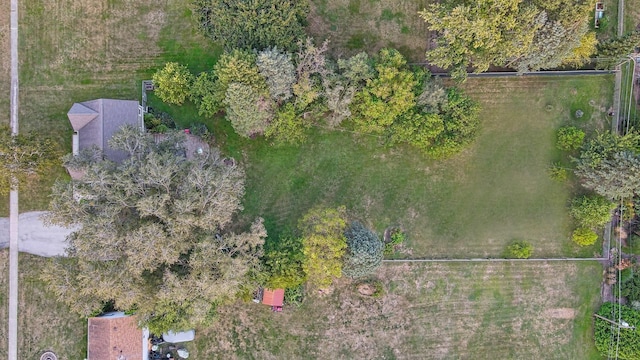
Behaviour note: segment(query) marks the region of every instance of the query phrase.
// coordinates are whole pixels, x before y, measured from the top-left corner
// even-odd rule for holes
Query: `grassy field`
[[[19,330],[18,345],[19,359],[38,359],[41,354],[46,351],[52,351],[57,354],[59,359],[83,359],[86,355],[86,343],[87,324],[85,320],[70,312],[67,306],[56,301],[55,297],[47,291],[45,285],[39,278],[44,264],[47,259],[27,254],[20,254],[19,305]]]
[[[449,160],[436,162],[427,159],[414,149],[398,147],[390,149],[383,146],[378,138],[347,133],[316,130],[309,142],[300,147],[274,147],[262,140],[241,140],[233,134],[227,122],[219,122],[214,133],[227,152],[247,163],[247,192],[244,201],[246,219],[263,216],[269,233],[276,236],[294,229],[300,216],[315,205],[346,205],[353,217],[361,219],[381,233],[388,225],[400,226],[407,230],[412,257],[469,257],[500,256],[506,245],[516,239],[527,240],[535,246],[534,256],[593,255],[597,248],[576,249],[568,240],[571,227],[566,207],[573,189],[571,185],[552,181],[546,173],[552,163],[563,159],[559,151],[555,149],[555,130],[563,124],[575,124],[588,128],[606,128],[608,121],[606,112],[611,100],[612,76],[561,78],[532,77],[503,79],[469,79],[465,85],[467,92],[482,105],[480,137],[468,150]],[[581,120],[571,119],[578,108],[586,113]]]
[[[230,359],[300,359],[304,358],[371,359],[600,359],[592,343],[591,333],[592,313],[597,308],[602,267],[596,263],[477,264],[437,264],[386,264],[378,272],[386,294],[377,299],[360,295],[352,283],[341,280],[330,295],[311,295],[300,308],[288,307],[281,313],[272,313],[266,306],[253,304],[239,305],[225,309],[220,317],[220,322],[210,329],[199,331],[192,354],[197,358],[205,358],[211,354]]]
[[[54,1],[36,0],[20,2],[20,131],[36,131],[54,138],[66,152],[70,151],[71,127],[65,114],[73,103],[98,98],[140,99],[140,81],[150,77],[153,72],[167,61],[178,60],[188,64],[195,72],[210,68],[220,53],[220,49],[199,34],[187,2],[170,0],[159,3],[148,0],[141,1],[123,0],[114,1],[98,0],[70,0]],[[43,181],[30,184],[20,190],[20,211],[26,211],[46,208],[50,186],[56,178],[68,176],[62,168],[56,167]],[[4,199],[0,208],[1,216],[9,213]],[[0,81],[0,93],[9,87],[4,81]],[[0,112],[3,108],[3,101],[9,97],[1,96]],[[2,64],[7,53],[3,51],[0,55]],[[0,19],[7,16],[8,12],[0,12]],[[0,30],[0,40],[4,41],[4,32]]]
[[[412,61],[423,61],[428,41],[428,32],[426,24],[418,15],[418,11],[422,10],[429,1],[423,0],[311,0],[311,12],[308,18],[309,25],[307,30],[310,35],[319,40],[330,39],[330,52],[335,56],[349,56],[362,51],[373,54],[383,47],[395,47]]]

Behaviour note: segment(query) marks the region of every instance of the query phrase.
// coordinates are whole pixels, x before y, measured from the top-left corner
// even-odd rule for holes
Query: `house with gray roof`
[[[77,103],[75,102],[67,114],[74,131],[72,142],[73,155],[76,155],[83,149],[95,146],[103,151],[105,158],[115,162],[123,161],[127,155],[121,151],[113,149],[109,146],[109,140],[123,125],[132,125],[138,127],[144,132],[143,110],[138,101],[130,100],[98,99]],[[76,178],[81,175],[70,171],[72,178]]]

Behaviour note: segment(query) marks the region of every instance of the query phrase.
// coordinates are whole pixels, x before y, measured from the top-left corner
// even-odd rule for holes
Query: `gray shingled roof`
[[[67,114],[70,121],[75,131],[78,132],[79,144],[79,150],[90,147],[94,145],[103,150],[106,158],[118,162],[124,160],[127,155],[123,152],[112,149],[108,144],[109,140],[118,129],[125,125],[139,126],[138,113],[139,101],[131,100],[98,99],[74,104]]]

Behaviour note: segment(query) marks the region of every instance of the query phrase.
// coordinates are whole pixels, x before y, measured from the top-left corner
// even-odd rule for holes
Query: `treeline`
[[[382,49],[374,58],[362,53],[346,59],[331,60],[326,55],[328,43],[317,46],[309,39],[298,43],[298,50],[293,54],[274,47],[260,51],[234,50],[224,53],[212,70],[195,75],[190,73],[185,65],[170,62],[153,76],[157,94],[162,101],[179,105],[188,99],[195,103],[201,116],[210,117],[223,110],[236,132],[242,136],[252,138],[256,136],[265,135],[277,143],[297,144],[305,141],[308,135],[307,129],[315,125],[333,128],[342,127],[364,133],[380,135],[390,144],[407,143],[436,158],[449,156],[458,152],[474,138],[477,132],[479,106],[456,88],[446,88],[424,68],[408,66],[406,60],[396,49]]]

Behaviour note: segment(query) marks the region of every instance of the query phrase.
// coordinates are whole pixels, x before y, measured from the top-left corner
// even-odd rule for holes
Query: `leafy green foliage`
[[[630,276],[625,276],[627,281],[621,281],[624,279],[620,279],[621,284],[621,295],[627,298],[628,301],[640,301],[640,276],[633,276],[633,272],[631,272]],[[633,271],[631,267],[624,270]]]
[[[526,259],[532,256],[533,250],[533,246],[529,243],[525,241],[515,241],[507,247],[507,251],[506,255],[510,258]]]
[[[594,191],[600,195],[613,200],[632,197],[640,192],[640,178],[638,175],[640,172],[640,157],[636,154],[629,152],[619,152],[614,154],[612,158],[603,160],[595,168],[578,167],[576,173],[581,177],[582,185],[586,188]]]
[[[215,83],[215,90],[212,96],[211,102],[220,105],[224,104],[228,106],[224,102],[229,86],[233,83],[243,84],[254,88],[256,92],[262,95],[263,91],[266,96],[267,86],[264,79],[260,74],[259,69],[256,64],[256,55],[247,51],[233,50],[233,51],[223,54],[215,65],[213,72],[217,79]]]
[[[264,133],[268,138],[272,138],[277,144],[299,144],[304,142],[307,138],[306,130],[312,125],[304,119],[304,117],[297,114],[292,103],[287,103],[279,110],[274,119]]]
[[[392,256],[396,251],[397,247],[404,243],[406,240],[406,234],[399,229],[394,229],[390,235],[390,241],[384,244],[383,255],[386,256]]]
[[[266,48],[277,46],[278,48],[290,50],[294,48],[298,39],[302,38],[305,34],[304,28],[309,10],[308,0],[195,0],[195,5],[201,26],[213,40],[224,45],[227,50],[233,49],[262,50]]]
[[[347,242],[344,232],[347,226],[345,206],[336,209],[328,208],[315,208],[311,210],[300,220],[299,227],[303,234],[303,251],[305,258],[303,265],[303,269],[311,286],[321,288],[326,288],[330,286],[334,278],[341,278],[343,258],[347,247]]]
[[[573,200],[570,209],[570,214],[578,223],[581,227],[590,228],[596,228],[602,226],[611,220],[611,212],[616,206],[616,204],[601,196],[582,196]]]
[[[248,137],[264,133],[269,123],[273,116],[273,105],[272,100],[262,95],[253,87],[240,83],[233,83],[229,85],[224,102],[227,106],[227,118],[231,123],[235,131],[241,136]]]
[[[479,125],[479,105],[470,98],[464,95],[462,91],[456,88],[451,88],[447,90],[447,101],[442,107],[442,113],[445,129],[435,141],[433,145],[427,152],[432,158],[441,158],[453,155],[461,150],[475,139]]]
[[[581,246],[589,246],[595,243],[598,238],[598,236],[592,229],[582,227],[575,230],[572,234],[572,240],[577,244]]]
[[[274,240],[268,239],[265,245],[265,259],[264,261],[268,275],[267,288],[277,288],[294,289],[300,286],[305,280],[305,274],[302,267],[304,259],[302,239],[294,237],[286,237]]]
[[[344,264],[342,270],[343,274],[352,278],[362,277],[374,273],[381,264],[383,257],[383,243],[375,233],[365,227],[359,222],[353,222],[349,227],[345,233],[348,248],[344,260]]]
[[[480,0],[473,3],[466,3],[457,1],[429,4],[419,15],[428,23],[429,31],[438,32],[437,47],[427,52],[426,57],[430,63],[445,69],[452,68],[452,77],[462,79],[466,78],[466,69],[472,65],[476,72],[482,72],[487,70],[491,64],[498,65],[505,65],[509,61],[522,55],[532,43],[536,32],[541,24],[535,22],[537,12],[535,6],[529,5],[520,0]]]
[[[211,117],[215,115],[218,110],[222,107],[219,97],[216,96],[217,87],[216,86],[217,77],[213,73],[207,72],[201,72],[195,79],[191,87],[189,95],[191,100],[195,103],[198,108],[198,114],[207,117]]]
[[[634,52],[635,47],[640,46],[640,31],[636,30],[621,37],[612,39],[606,42],[602,43],[598,46],[598,58],[597,67],[604,69],[612,69],[630,54]]]
[[[561,182],[567,181],[568,177],[568,173],[567,169],[560,164],[556,163],[549,167],[548,172],[551,179]]]
[[[19,185],[24,183],[31,178],[46,175],[48,169],[59,164],[60,150],[53,141],[47,138],[39,136],[34,133],[22,133],[15,136],[11,136],[11,129],[6,126],[0,126],[0,167],[2,170],[0,176],[0,194],[7,194],[11,187],[13,178],[17,181],[14,185]]]
[[[376,133],[381,133],[388,127],[401,115],[416,106],[414,89],[419,83],[412,71],[402,69],[406,64],[406,60],[397,50],[389,49],[382,49],[376,61],[376,77],[368,80],[363,90],[357,94],[352,106],[352,111],[355,116],[354,121],[361,131]]]
[[[118,164],[95,157],[84,164],[85,175],[78,181],[57,183],[53,189],[47,222],[78,229],[68,237],[67,257],[52,262],[42,276],[51,291],[74,312],[86,316],[111,300],[118,310],[135,309],[144,325],[148,325],[154,333],[161,333],[169,329],[178,330],[206,323],[212,319],[217,305],[234,300],[239,293],[257,285],[254,275],[260,272],[260,258],[266,232],[261,219],[254,221],[249,232],[238,234],[225,231],[236,211],[241,208],[240,199],[244,192],[244,172],[234,165],[227,165],[216,150],[185,159],[184,134],[169,133],[166,140],[156,143],[152,135],[143,133],[133,127],[125,127],[113,136],[110,145],[127,153],[130,157]]]
[[[557,137],[557,141],[556,146],[561,150],[567,151],[571,151],[575,150],[579,148],[583,145],[585,137],[584,131],[578,128],[571,126],[566,126],[559,128],[556,135]]]
[[[298,307],[302,305],[305,296],[304,291],[304,285],[299,285],[295,287],[285,288],[284,300],[284,304],[289,305],[293,305]]]
[[[269,48],[258,53],[256,61],[260,73],[265,79],[272,99],[278,102],[289,99],[292,95],[292,86],[295,82],[295,71],[290,54],[281,52],[276,48]]]
[[[599,318],[595,318],[594,332],[595,346],[603,357],[611,356],[614,352],[619,359],[638,359],[640,356],[640,333],[636,330],[621,328]],[[627,306],[609,302],[605,302],[600,308],[596,314],[616,322],[620,319],[632,326],[640,327],[640,312],[637,311]],[[618,339],[619,333],[619,341],[611,341],[612,338]]]
[[[169,62],[161,69],[153,74],[153,81],[155,89],[154,93],[164,102],[171,104],[181,105],[185,101],[189,94],[194,79],[193,74],[190,73],[186,66],[173,62]]]

